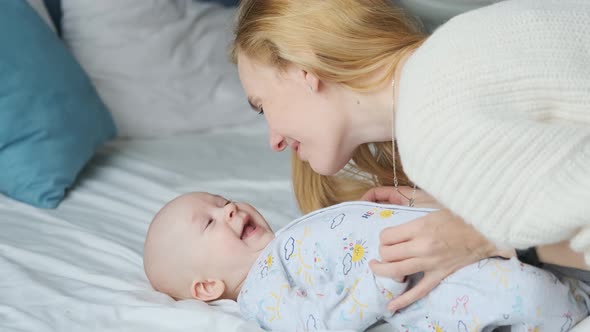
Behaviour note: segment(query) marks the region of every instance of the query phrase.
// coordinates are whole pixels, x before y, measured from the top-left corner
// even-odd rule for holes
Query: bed
[[[190,191],[207,191],[223,195],[233,200],[246,201],[258,208],[275,231],[299,215],[291,189],[288,153],[277,154],[268,149],[267,128],[262,119],[246,121],[233,115],[231,123],[190,133],[168,133],[159,137],[139,137],[151,130],[144,127],[126,132],[133,138],[118,138],[101,147],[81,173],[63,201],[54,209],[39,209],[0,194],[0,331],[123,331],[127,332],[144,331],[173,332],[188,331],[261,331],[258,327],[241,319],[234,301],[224,300],[208,304],[193,300],[177,301],[152,289],[144,273],[142,262],[143,241],[152,216],[163,203],[180,194]],[[107,1],[71,0],[70,5],[83,4],[100,6]],[[574,331],[590,331],[590,319],[586,319]],[[79,58],[97,55],[93,50],[78,53]],[[371,331],[392,331],[391,326],[381,325]],[[220,100],[228,100],[227,95],[219,94]],[[235,109],[247,109],[240,103]],[[85,67],[91,73],[96,67]],[[204,117],[211,111],[207,105]],[[104,79],[105,74],[101,72],[97,76]],[[109,1],[114,6],[120,1]],[[106,84],[104,80],[94,84]],[[99,39],[91,38],[93,44]]]
[[[208,305],[196,300],[175,301],[171,298],[152,289],[144,273],[142,262],[142,247],[147,228],[153,214],[164,202],[181,193],[189,191],[206,191],[218,193],[232,199],[248,201],[260,210],[275,230],[299,215],[293,197],[290,183],[288,153],[275,154],[268,149],[266,127],[262,121],[255,123],[201,133],[157,139],[118,139],[101,149],[82,174],[77,184],[56,210],[38,209],[0,196],[0,293],[0,331],[32,331],[39,332],[88,331],[157,332],[206,331],[232,332],[261,331],[258,327],[240,319],[234,301],[224,300]],[[588,319],[574,331],[590,331]],[[391,326],[383,325],[372,331],[392,331]]]
[[[223,195],[229,199],[249,202],[259,209],[275,230],[299,215],[292,194],[288,154],[275,154],[269,149],[266,124],[251,111],[240,87],[235,68],[227,59],[227,47],[233,10],[189,0],[168,1],[114,0],[97,2],[92,0],[45,1],[45,4],[62,4],[61,21],[52,21],[42,0],[0,2],[0,119],[0,310],[0,331],[171,331],[259,331],[258,327],[241,320],[232,301],[219,301],[210,305],[196,301],[176,301],[152,289],[143,271],[143,243],[149,223],[155,212],[166,202],[179,194],[191,191],[206,191]],[[55,17],[55,8],[48,10]]]
[[[116,140],[100,150],[82,174],[76,186],[56,210],[37,209],[0,195],[0,291],[0,331],[257,331],[234,315],[235,311],[232,301],[221,301],[210,306],[196,301],[176,301],[151,289],[143,270],[142,259],[143,242],[151,217],[163,203],[181,193],[192,191],[207,191],[222,194],[231,199],[247,201],[259,208],[275,230],[298,215],[291,192],[288,154],[274,154],[268,149],[265,124],[261,122],[198,134],[177,136],[164,139],[150,139]]]

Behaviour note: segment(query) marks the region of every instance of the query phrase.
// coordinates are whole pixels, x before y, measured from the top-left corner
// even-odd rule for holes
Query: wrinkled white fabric
[[[268,148],[266,127],[261,121],[260,125],[156,140],[120,140],[102,150],[83,173],[62,204],[55,210],[37,209],[0,196],[0,332],[43,332],[84,331],[157,332],[210,331],[231,332],[260,331],[258,327],[243,320],[235,311],[235,301],[222,301],[211,306],[195,300],[178,302],[152,289],[142,268],[143,244],[148,226],[154,213],[168,200],[186,191],[207,191],[224,195],[230,199],[249,202],[259,209],[275,230],[298,216],[290,184],[289,155],[272,153]]]
[[[521,248],[573,239],[572,249],[586,254],[586,261],[590,263],[590,2],[585,0],[510,0],[459,15],[437,29],[409,59],[402,70],[396,115],[396,133],[402,164],[411,180],[498,245]]]
[[[387,304],[406,290],[410,282],[400,282],[374,275],[368,265],[369,260],[379,259],[379,235],[383,229],[402,224],[425,215],[429,210],[362,202],[347,202],[309,213],[277,232],[276,237],[262,252],[250,271],[240,292],[238,303],[245,318],[256,322],[266,330],[279,331],[306,331],[351,329],[357,331],[364,331],[376,323],[386,321],[395,329],[412,332],[439,331],[480,332],[502,327],[511,332],[527,332],[541,330],[566,332],[588,315],[590,285],[565,278],[559,279],[549,272],[521,263],[516,259],[486,259],[462,268],[446,278],[425,297],[394,315],[387,310]]]
[[[157,137],[186,132],[193,132],[243,123],[254,119],[238,77],[236,66],[229,61],[229,46],[233,35],[232,26],[235,8],[228,8],[212,3],[189,0],[62,0],[63,13],[62,26],[64,41],[90,77],[98,92],[112,114],[120,136],[135,137]]]

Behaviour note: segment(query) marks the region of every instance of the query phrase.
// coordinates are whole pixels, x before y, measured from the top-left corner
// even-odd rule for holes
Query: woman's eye
[[[213,219],[210,219],[207,224],[206,228],[210,226],[214,221]]]

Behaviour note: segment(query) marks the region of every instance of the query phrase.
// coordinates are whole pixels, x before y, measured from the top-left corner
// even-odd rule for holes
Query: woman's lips
[[[300,144],[300,142],[296,141],[295,141],[292,144],[291,142],[291,147],[300,158],[299,152]]]

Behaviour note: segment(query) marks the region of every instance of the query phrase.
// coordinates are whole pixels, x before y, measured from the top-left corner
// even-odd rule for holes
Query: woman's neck
[[[392,130],[394,125],[394,110],[397,103],[397,99],[402,70],[407,60],[413,53],[413,51],[409,51],[402,56],[394,72],[393,77],[389,77],[381,86],[369,93],[359,94],[355,96],[360,109],[354,110],[351,123],[355,127],[350,129],[356,132],[355,142],[359,144],[378,142],[392,141]],[[392,80],[396,81],[392,89]]]

